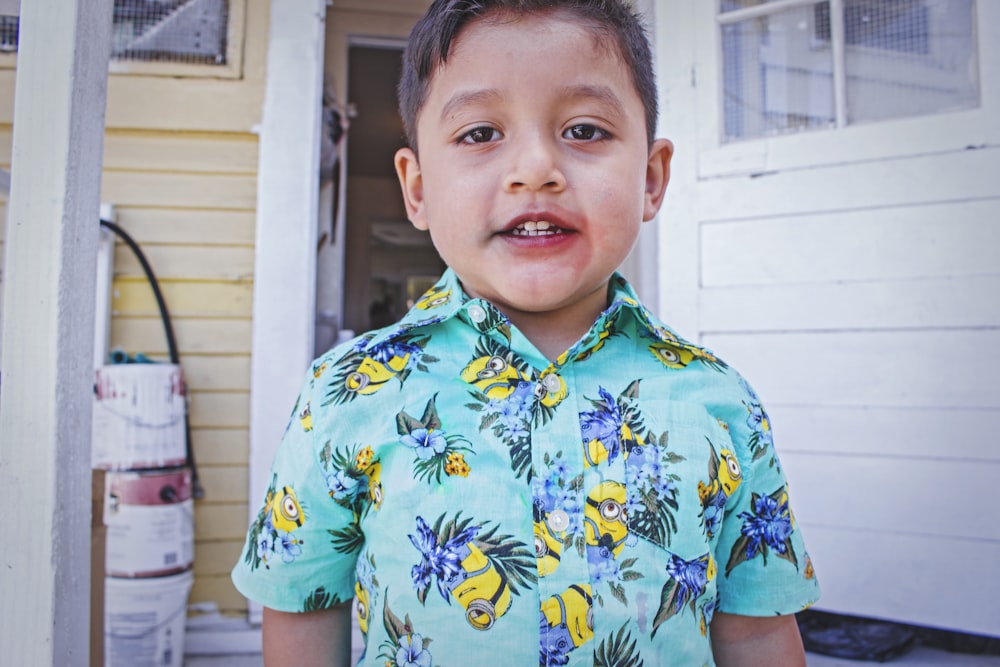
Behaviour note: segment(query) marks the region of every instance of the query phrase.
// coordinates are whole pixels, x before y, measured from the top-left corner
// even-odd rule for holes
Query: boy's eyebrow
[[[624,106],[619,98],[610,86],[582,84],[565,87],[559,90],[559,98],[568,100],[581,99],[592,99],[608,107],[613,113],[624,114]],[[464,106],[469,105],[497,103],[504,97],[499,90],[489,88],[458,92],[452,96],[443,107],[440,115],[443,122],[456,110]]]
[[[581,85],[569,86],[562,88],[559,92],[562,99],[592,99],[609,107],[612,112],[619,114],[624,114],[624,107],[619,97],[610,86],[582,84]]]
[[[441,120],[444,121],[457,109],[463,106],[474,104],[485,104],[497,102],[503,97],[498,90],[492,89],[477,89],[472,91],[459,92],[452,96],[443,107],[441,113]]]

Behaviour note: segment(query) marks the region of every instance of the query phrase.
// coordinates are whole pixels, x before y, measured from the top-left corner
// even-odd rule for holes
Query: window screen
[[[113,0],[112,59],[126,61],[131,60],[224,65],[226,61],[229,12],[229,0]],[[18,17],[0,17],[0,51],[16,51],[18,40]]]
[[[974,0],[811,0],[769,8],[767,0],[721,0],[719,18],[721,34],[723,71],[722,134],[724,142],[798,131],[973,108],[979,105]]]

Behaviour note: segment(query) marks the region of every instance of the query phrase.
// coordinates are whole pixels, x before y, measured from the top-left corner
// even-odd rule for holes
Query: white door
[[[981,572],[1000,560],[1000,526],[991,505],[1000,463],[993,424],[1000,415],[1000,330],[1000,4],[991,0],[666,0],[657,3],[656,40],[663,113],[661,128],[677,144],[673,180],[660,225],[661,314],[683,334],[710,347],[749,378],[769,409],[792,498],[823,588],[819,609],[989,634],[1000,628],[1000,578]]]

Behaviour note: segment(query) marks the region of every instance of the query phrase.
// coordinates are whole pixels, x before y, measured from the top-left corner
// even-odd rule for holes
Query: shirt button
[[[557,531],[565,531],[569,526],[569,516],[563,509],[557,509],[548,514],[548,523],[551,528]]]
[[[487,314],[484,308],[478,304],[474,304],[469,307],[468,311],[470,319],[476,324],[480,324],[487,318]]]
[[[549,374],[544,377],[542,381],[544,386],[549,393],[558,393],[561,389],[561,382],[559,376],[555,374]]]

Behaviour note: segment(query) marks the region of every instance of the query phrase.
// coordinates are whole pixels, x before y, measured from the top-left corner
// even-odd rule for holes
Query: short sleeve
[[[309,372],[272,464],[270,481],[262,505],[249,527],[243,551],[231,574],[234,585],[244,596],[272,609],[292,612],[322,609],[353,598],[357,549],[338,549],[331,536],[348,528],[355,519],[350,509],[332,501],[327,477],[320,462],[313,424],[313,375]]]
[[[734,399],[726,405],[724,419],[728,427],[739,466],[739,485],[728,500],[717,552],[719,572],[719,611],[750,616],[765,616],[800,612],[819,599],[819,586],[802,535],[791,508],[789,485],[774,447],[770,421],[757,395],[745,380],[740,377]]]

